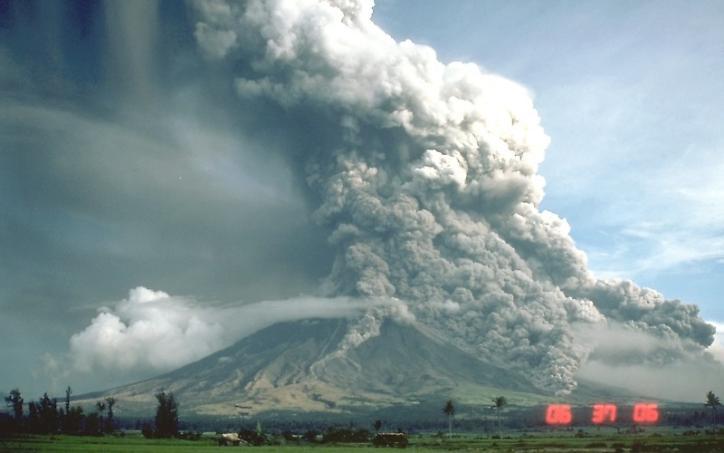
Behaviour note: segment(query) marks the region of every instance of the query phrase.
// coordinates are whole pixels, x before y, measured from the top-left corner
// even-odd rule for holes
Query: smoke
[[[72,369],[77,372],[106,371],[126,373],[170,370],[204,357],[227,346],[241,338],[274,323],[309,318],[337,318],[359,316],[363,308],[376,307],[405,316],[404,308],[396,308],[400,304],[393,300],[356,300],[342,297],[329,299],[305,297],[281,301],[265,301],[251,304],[219,306],[204,304],[185,297],[172,296],[164,292],[138,287],[129,291],[128,297],[109,308],[103,308],[85,329],[73,335],[70,340],[70,357]]]
[[[195,1],[198,18],[194,31],[200,50],[211,60],[224,60],[238,72],[233,82],[242,103],[280,108],[278,130],[297,144],[288,148],[288,157],[315,205],[314,219],[330,231],[329,240],[336,250],[334,266],[323,286],[324,295],[369,298],[398,298],[406,302],[418,321],[442,332],[463,349],[525,373],[541,389],[564,393],[576,387],[575,374],[593,348],[575,339],[576,325],[602,326],[613,321],[665,341],[663,351],[700,351],[712,342],[714,329],[699,317],[697,307],[666,299],[661,294],[626,281],[596,279],[588,270],[584,253],[576,248],[565,220],[539,207],[544,193],[544,179],[536,172],[549,142],[526,88],[466,62],[440,63],[433,49],[407,41],[397,42],[372,22],[372,0],[250,0],[245,2]],[[352,344],[373,336],[385,311],[371,309],[349,335]]]
[[[588,343],[592,348],[591,354],[578,370],[576,377],[606,385],[624,388],[641,396],[664,398],[668,400],[697,402],[702,400],[707,389],[722,392],[722,376],[724,376],[718,340],[708,350],[703,350],[691,341],[674,336],[663,337],[654,333],[646,333],[632,323],[623,324],[613,323],[604,328],[580,330],[576,339]]]
[[[724,323],[718,322],[714,322],[710,324],[714,325],[716,329],[716,333],[714,341],[707,350],[714,356],[717,361],[724,365]]]

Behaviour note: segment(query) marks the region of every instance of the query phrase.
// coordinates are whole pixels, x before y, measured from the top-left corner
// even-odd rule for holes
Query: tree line
[[[0,418],[0,433],[62,434],[83,435],[101,435],[114,433],[117,427],[114,415],[115,398],[110,397],[97,401],[93,407],[94,411],[86,413],[81,405],[71,405],[72,388],[68,386],[65,392],[64,404],[59,405],[57,398],[50,398],[46,392],[36,401],[25,402],[21,392],[18,388],[12,390],[3,398],[10,412],[8,416]],[[145,437],[173,437],[178,435],[178,405],[172,393],[161,392],[156,395],[158,404],[153,425],[145,424],[142,430]]]
[[[64,434],[81,435],[99,435],[115,433],[117,426],[114,410],[116,400],[110,397],[97,401],[91,412],[86,413],[81,405],[71,405],[72,390],[69,385],[65,392],[65,401],[59,404],[57,398],[50,398],[46,392],[39,399],[26,403],[19,389],[13,389],[3,398],[9,410],[7,416],[0,411],[0,433]],[[142,427],[143,436],[160,438],[169,437],[179,437],[179,427],[178,404],[173,393],[160,392],[156,394],[157,406],[153,423],[144,423]],[[712,426],[716,429],[719,416],[718,411],[722,405],[718,397],[710,390],[706,395],[705,408],[711,411]],[[501,432],[501,412],[508,403],[505,397],[500,396],[492,399],[491,409],[496,410],[497,438]],[[447,400],[441,410],[447,418],[448,436],[452,435],[456,407],[452,400]],[[670,415],[670,422],[686,425],[691,423],[686,412]],[[372,426],[377,433],[383,425],[382,420],[376,420]],[[694,412],[694,419],[700,420],[704,417],[704,413]]]
[[[115,399],[111,397],[97,402],[94,412],[86,414],[81,406],[71,406],[72,389],[69,385],[65,392],[65,398],[64,405],[60,407],[56,398],[50,398],[46,392],[36,401],[27,402],[27,414],[25,410],[25,401],[20,390],[16,388],[10,391],[4,399],[11,412],[11,418],[4,421],[0,427],[4,432],[24,432],[36,434],[49,434],[60,433],[80,435],[99,435],[113,432],[115,427],[113,408],[115,404]]]

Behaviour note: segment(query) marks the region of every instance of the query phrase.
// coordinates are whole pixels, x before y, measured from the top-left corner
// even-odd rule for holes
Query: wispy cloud
[[[230,304],[222,305],[201,302],[189,297],[172,296],[165,292],[149,289],[141,286],[130,290],[127,298],[101,309],[85,328],[71,336],[69,343],[69,368],[62,372],[103,374],[110,372],[122,375],[145,375],[174,369],[215,352],[256,331],[277,322],[314,318],[343,318],[358,315],[371,306],[382,307],[396,307],[394,311],[401,314],[407,313],[404,304],[394,299],[382,299],[374,300],[344,297],[328,298],[304,296],[286,300],[265,301],[248,304]],[[45,369],[56,375],[60,368],[57,360],[45,361]]]
[[[724,171],[724,153],[716,151],[724,147],[713,150],[688,149],[677,159],[652,164],[650,175],[632,184],[628,195],[635,194],[634,201],[612,191],[602,222],[608,224],[606,229],[613,240],[591,248],[588,254],[599,275],[615,275],[623,277],[633,277],[646,273],[658,272],[688,264],[707,262],[717,262],[724,258],[724,180],[720,176]]]

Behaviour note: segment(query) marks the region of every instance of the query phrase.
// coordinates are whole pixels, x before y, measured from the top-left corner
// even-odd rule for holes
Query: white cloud
[[[89,372],[95,367],[126,370],[139,367],[161,370],[173,368],[218,350],[224,343],[224,328],[213,311],[200,307],[185,299],[172,297],[161,291],[153,291],[143,287],[130,290],[128,298],[120,302],[112,309],[103,309],[83,331],[72,336],[70,340],[70,350],[76,369]]]
[[[636,151],[636,158],[629,143],[613,143],[600,155],[591,152],[579,157],[569,156],[547,166],[549,180],[553,204],[566,205],[566,211],[575,221],[577,237],[582,240],[581,246],[587,251],[597,275],[613,275],[628,278],[657,273],[688,264],[716,262],[724,257],[724,180],[720,177],[724,170],[724,144],[691,144],[687,146],[667,145],[669,155],[660,155],[662,148],[653,146]],[[568,160],[582,160],[595,168],[594,173],[566,167]],[[615,161],[608,153],[608,148],[623,150],[630,155],[615,156]],[[578,195],[574,198],[569,197],[573,186]],[[648,131],[652,129],[642,125],[642,130]],[[625,162],[625,166],[613,162]]]
[[[97,372],[110,371],[145,374],[170,370],[204,357],[260,329],[278,322],[312,318],[341,318],[353,316],[371,304],[382,307],[393,316],[409,320],[410,316],[404,305],[395,300],[367,300],[347,298],[327,298],[305,297],[279,301],[266,301],[243,305],[218,305],[204,304],[187,297],[172,296],[162,291],[155,291],[141,286],[130,290],[127,298],[117,303],[111,308],[103,308],[85,329],[73,335],[70,340],[70,358],[75,372]]]

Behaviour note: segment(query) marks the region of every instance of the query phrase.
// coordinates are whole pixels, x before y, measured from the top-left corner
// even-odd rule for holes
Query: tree
[[[38,406],[34,401],[28,402],[28,425],[30,432],[36,433],[40,431],[40,420]]]
[[[498,430],[498,436],[500,437],[501,432],[500,421],[500,411],[503,407],[507,405],[507,399],[503,396],[499,396],[492,399],[493,405],[492,407],[496,410],[496,414]]]
[[[114,415],[113,411],[113,407],[116,401],[113,397],[108,397],[105,399],[108,412],[107,413],[107,421],[106,419],[107,427],[106,432],[113,432],[114,428],[113,427],[113,419]]]
[[[37,404],[38,410],[39,428],[42,433],[55,433],[58,429],[58,420],[57,399],[50,399],[46,392]]]
[[[156,396],[158,402],[158,406],[155,419],[155,423],[156,429],[155,433],[157,437],[174,437],[178,432],[178,411],[177,404],[172,393],[159,392]]]
[[[373,424],[373,428],[374,428],[376,433],[379,433],[380,428],[381,430],[382,424],[383,424],[381,420],[377,419],[378,420],[375,420]]]
[[[85,417],[83,433],[87,435],[101,435],[101,425],[99,421],[99,417],[97,412],[92,412]]]
[[[101,434],[104,430],[104,421],[103,412],[104,412],[106,408],[106,404],[102,401],[98,401],[96,402],[96,406],[98,417],[98,427]]]
[[[144,438],[150,438],[154,437],[154,432],[153,428],[151,424],[145,421],[142,425],[141,431]]]
[[[704,407],[711,407],[713,414],[713,422],[712,422],[714,429],[716,429],[717,419],[717,411],[718,407],[722,405],[720,401],[719,397],[714,394],[713,391],[708,391],[706,398],[707,400]]]
[[[80,433],[83,420],[84,417],[83,410],[80,406],[75,406],[70,408],[68,412],[66,413],[63,428],[64,432],[70,434],[76,434]]]
[[[70,411],[70,399],[72,392],[72,390],[70,386],[68,386],[65,392],[66,396],[65,403],[65,412],[67,415]]]
[[[448,419],[449,429],[449,437],[453,436],[452,435],[452,419],[455,413],[455,408],[452,400],[448,400],[445,405],[443,409],[443,413],[447,414]]]
[[[23,405],[24,401],[21,394],[20,390],[16,388],[16,389],[11,390],[9,394],[4,398],[6,403],[8,407],[12,408],[13,414],[15,419],[18,423],[22,421],[23,415]]]

